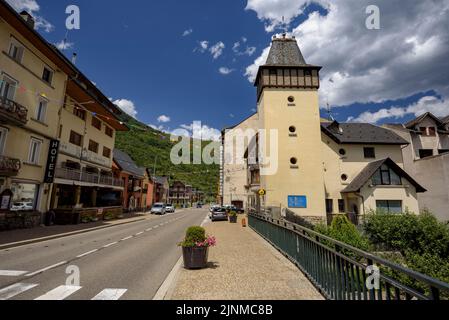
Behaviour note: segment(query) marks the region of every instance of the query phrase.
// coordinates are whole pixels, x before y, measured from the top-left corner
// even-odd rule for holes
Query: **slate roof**
[[[277,38],[273,39],[271,48],[265,65],[280,66],[306,66],[307,64],[303,56],[297,43],[296,39],[289,38],[285,37],[286,38]]]
[[[444,124],[448,124],[449,122],[449,116],[445,116],[447,117],[441,118],[441,120]]]
[[[121,150],[115,149],[114,152],[114,160],[117,165],[124,171],[133,175],[144,178],[145,174],[145,169],[143,168],[138,167],[129,155]]]
[[[430,112],[426,112],[426,113],[405,124],[404,126],[409,129],[413,129],[426,118],[429,117],[433,119],[439,126],[443,125],[445,122],[435,116],[431,113]]]
[[[370,179],[371,179],[378,169],[379,169],[385,164],[397,174],[405,179],[415,187],[418,193],[423,193],[428,191],[423,187],[406,172],[393,161],[389,158],[373,162],[367,165],[360,173],[341,193],[350,193],[359,192],[362,187],[367,184]]]
[[[157,184],[163,185],[167,183],[168,183],[168,178],[166,177],[153,176],[153,181]]]
[[[335,121],[331,123],[327,122],[322,122],[321,125],[322,131],[339,144],[369,144],[392,145],[408,145],[409,143],[398,135],[390,130],[366,123],[339,123]]]

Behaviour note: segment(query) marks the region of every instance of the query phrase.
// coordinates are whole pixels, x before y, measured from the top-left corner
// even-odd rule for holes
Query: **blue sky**
[[[318,0],[313,4],[305,0],[245,0],[237,1],[221,0],[149,1],[127,0],[127,4],[103,0],[92,1],[82,0],[8,0],[19,8],[26,8],[39,18],[49,22],[52,30],[38,29],[49,42],[58,43],[65,38],[65,8],[71,4],[78,5],[81,11],[81,29],[68,32],[66,55],[78,54],[77,66],[110,97],[142,121],[169,131],[201,119],[207,130],[218,129],[237,123],[251,114],[256,106],[255,88],[248,79],[266,56],[272,35],[287,30],[296,35],[308,63],[323,65],[321,100],[323,108],[329,100],[334,117],[341,121],[366,121],[376,123],[405,121],[425,111],[432,111],[440,115],[446,113],[448,88],[448,5],[443,1],[435,1],[432,5],[422,6],[421,1],[410,0],[400,5],[398,1],[377,1],[382,13],[382,29],[372,32],[364,27],[365,14],[363,1],[356,0],[338,1]],[[424,18],[437,12],[441,14],[430,22]]]

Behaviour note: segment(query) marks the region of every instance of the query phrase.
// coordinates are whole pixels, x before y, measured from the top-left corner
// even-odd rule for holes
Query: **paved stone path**
[[[175,300],[309,300],[324,300],[321,295],[297,267],[272,247],[262,238],[249,228],[243,228],[240,222],[243,217],[239,217],[239,224],[231,224],[227,222],[218,222],[207,224],[205,228],[208,234],[216,236],[219,246],[210,249],[209,257],[210,267],[204,270],[189,271],[183,268],[180,273],[173,291],[168,298]]]

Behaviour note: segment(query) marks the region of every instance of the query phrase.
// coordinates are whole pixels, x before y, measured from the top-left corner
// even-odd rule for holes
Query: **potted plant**
[[[188,228],[184,241],[179,244],[183,249],[183,253],[184,265],[186,269],[202,269],[207,267],[209,247],[212,247],[216,245],[216,239],[210,236],[206,236],[206,232],[204,228],[196,226]]]
[[[237,223],[238,216],[237,212],[233,211],[232,210],[229,214],[229,222],[232,223]]]

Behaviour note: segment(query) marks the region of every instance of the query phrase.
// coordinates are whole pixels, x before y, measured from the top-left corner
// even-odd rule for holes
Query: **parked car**
[[[219,221],[226,221],[228,220],[228,216],[227,212],[225,208],[221,207],[222,208],[216,208],[211,214],[211,218],[212,222]]]
[[[202,203],[197,203],[196,207],[200,209],[204,206],[203,205]]]
[[[12,204],[11,211],[29,211],[33,210],[33,203],[31,202],[16,202]]]
[[[169,213],[175,213],[176,209],[175,209],[174,205],[170,204],[166,206],[166,212]]]
[[[239,213],[237,214],[242,214],[246,211],[245,210],[241,208],[237,208],[236,206],[232,205],[226,205],[225,208],[227,210],[230,212],[234,212],[232,211]]]
[[[165,204],[161,203],[158,203],[154,204],[151,210],[151,214],[161,215],[165,215],[166,213],[166,208]]]

